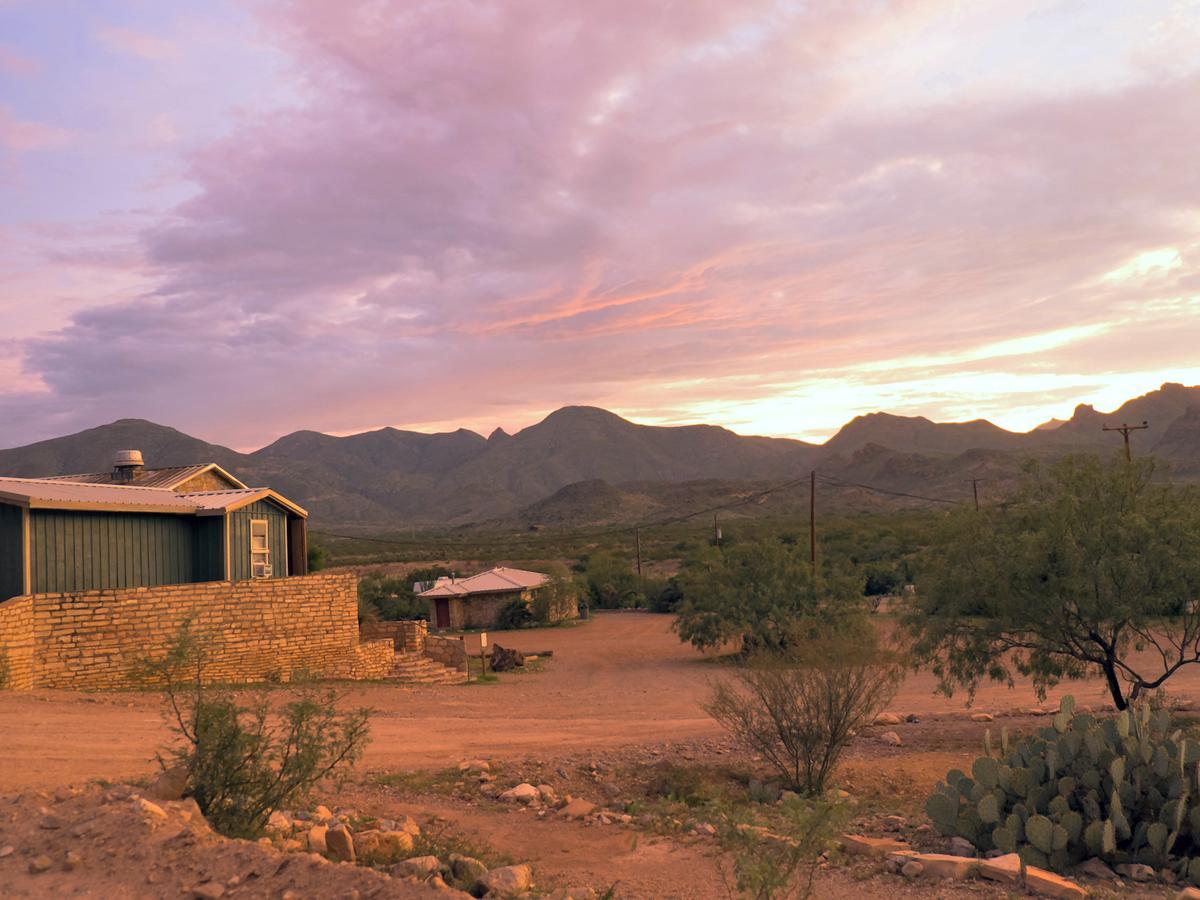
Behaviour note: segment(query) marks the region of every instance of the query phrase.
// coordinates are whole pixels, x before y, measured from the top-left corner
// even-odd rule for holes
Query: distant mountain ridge
[[[1024,457],[1120,449],[1120,436],[1102,432],[1105,424],[1150,422],[1150,428],[1134,435],[1137,453],[1161,455],[1181,476],[1200,479],[1200,387],[1167,384],[1106,414],[1082,404],[1066,422],[1046,424],[1028,433],[1009,432],[985,420],[949,424],[879,412],[854,418],[822,446],[784,438],[743,436],[713,425],[655,426],[635,424],[601,408],[567,406],[511,436],[498,428],[487,438],[466,429],[434,435],[387,428],[342,437],[297,430],[252,453],[241,453],[145,420],[125,419],[74,434],[0,452],[0,474],[31,477],[108,470],[116,450],[137,448],[153,467],[215,461],[251,484],[272,486],[308,508],[318,525],[374,527],[479,523],[532,524],[585,524],[640,520],[661,511],[754,494],[764,486],[792,479],[815,467],[833,478],[917,494],[965,498],[973,478],[995,486],[1012,479]],[[800,493],[763,499],[744,514],[767,514],[787,509]],[[836,502],[869,507],[884,502],[876,495],[846,487],[837,494]]]

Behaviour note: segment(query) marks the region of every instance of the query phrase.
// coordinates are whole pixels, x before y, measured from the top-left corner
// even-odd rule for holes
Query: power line
[[[887,489],[863,483],[846,481],[817,473],[817,477],[827,484],[837,487],[852,487],[866,490],[881,494],[943,504],[956,505],[962,501],[945,498],[934,497]]]

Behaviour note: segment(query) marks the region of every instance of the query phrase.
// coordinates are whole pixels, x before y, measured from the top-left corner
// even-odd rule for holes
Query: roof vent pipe
[[[113,482],[128,483],[144,470],[143,456],[140,450],[118,450],[116,456],[112,476]]]

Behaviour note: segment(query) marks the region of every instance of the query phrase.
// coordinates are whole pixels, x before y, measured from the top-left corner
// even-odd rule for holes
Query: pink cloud
[[[0,71],[6,72],[13,75],[26,76],[38,75],[43,71],[43,65],[39,60],[25,55],[10,47],[0,44]]]
[[[151,289],[85,309],[54,334],[27,344],[25,359],[49,392],[0,409],[25,432],[123,414],[165,419],[244,446],[302,425],[342,432],[385,422],[505,422],[575,401],[670,417],[675,406],[749,402],[823,379],[880,397],[888,379],[924,377],[907,359],[945,358],[1013,337],[1129,319],[1123,338],[1144,343],[1138,366],[1186,364],[1187,350],[1162,338],[1169,316],[1130,319],[1129,306],[1162,295],[1163,285],[1102,284],[1099,276],[1151,246],[1192,247],[1200,236],[1200,80],[1175,70],[1058,95],[1023,90],[986,98],[969,89],[888,106],[864,105],[861,74],[843,63],[867,41],[882,54],[915,40],[942,5],[930,2],[828,9],[707,0],[679,7],[632,2],[382,4],[299,0],[266,6],[260,26],[294,60],[295,105],[238,119],[226,137],[188,158],[192,196],[142,233]],[[949,378],[1000,365],[1017,378],[1058,362],[1085,381],[1104,378],[1109,338],[1099,335],[1037,357],[935,364]],[[1200,260],[1189,252],[1175,276],[1181,285],[1200,276]],[[939,402],[958,411],[962,394]],[[894,361],[898,371],[861,368]]]
[[[9,107],[0,105],[0,146],[11,151],[30,151],[48,149],[63,145],[71,139],[71,131],[38,122],[18,119]]]
[[[175,43],[162,37],[125,27],[106,26],[99,29],[96,34],[97,39],[111,52],[132,56],[149,61],[156,61],[174,57],[178,51]]]

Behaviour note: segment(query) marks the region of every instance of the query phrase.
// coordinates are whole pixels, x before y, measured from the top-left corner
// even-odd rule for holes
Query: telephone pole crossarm
[[[1106,425],[1102,426],[1102,431],[1107,432],[1117,432],[1121,433],[1123,437],[1125,454],[1127,462],[1131,462],[1130,432],[1148,429],[1149,426],[1148,421],[1144,421],[1139,425],[1135,425],[1131,426],[1124,423],[1119,426],[1110,426]]]

